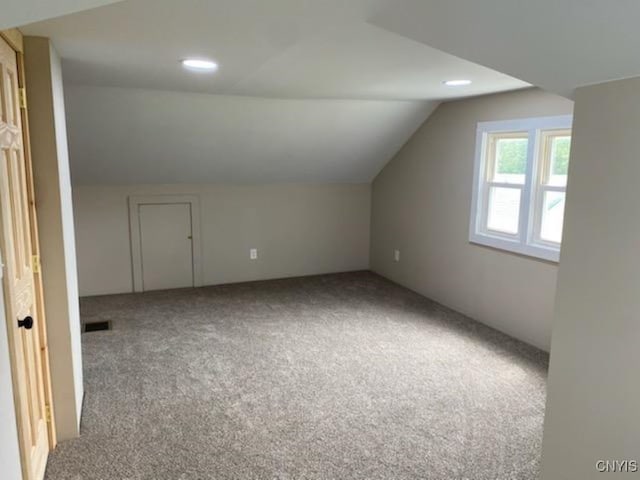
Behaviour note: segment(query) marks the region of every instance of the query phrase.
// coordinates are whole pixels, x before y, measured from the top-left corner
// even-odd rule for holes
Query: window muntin
[[[527,132],[507,132],[509,133],[490,134],[487,138],[487,156],[485,164],[485,203],[483,207],[486,217],[482,223],[487,232],[502,235],[518,235],[520,228],[520,207],[526,176],[526,165],[528,145],[528,137]]]
[[[469,241],[554,261],[559,258],[570,151],[572,116],[562,116],[525,119],[500,122],[485,122],[478,125],[473,199]]]

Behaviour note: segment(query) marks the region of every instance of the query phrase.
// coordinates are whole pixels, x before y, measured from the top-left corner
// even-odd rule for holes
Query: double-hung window
[[[570,152],[572,116],[559,116],[478,123],[477,132],[475,167],[470,227],[470,242],[558,262],[561,243],[568,168]]]

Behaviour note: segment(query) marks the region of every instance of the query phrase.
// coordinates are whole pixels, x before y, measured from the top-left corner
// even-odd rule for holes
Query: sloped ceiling
[[[103,87],[71,86],[67,88],[67,116],[73,180],[75,184],[206,183],[244,183],[315,182],[344,183],[369,182],[406,141],[436,106],[435,102],[357,100],[319,100],[273,99]]]
[[[122,0],[3,0],[1,5],[0,24],[0,30],[16,27],[29,23],[52,18],[116,2]]]
[[[425,44],[367,22],[394,3],[390,0],[130,0],[22,27],[24,34],[50,37],[63,59],[68,113],[72,175],[75,183],[270,182],[369,182],[435,108],[439,101],[527,87],[525,82],[437,50]],[[179,60],[191,56],[215,59],[221,66],[216,74],[195,74],[182,69]],[[473,80],[472,86],[454,89],[443,85],[444,79],[467,78]]]
[[[68,89],[74,175],[84,181],[126,182],[130,177],[151,182],[183,178],[210,178],[211,172],[218,178],[249,181],[294,179],[304,181],[358,181],[372,177],[394,150],[376,142],[382,137],[395,146],[411,134],[421,114],[425,119],[436,101],[519,88],[530,83],[571,98],[577,86],[640,75],[640,31],[637,27],[640,5],[636,0],[322,0],[129,0],[24,27],[26,34],[50,36],[63,57],[66,83],[106,88],[98,98],[114,95],[109,88],[156,89],[155,99],[124,104],[119,118],[105,116],[105,122],[120,122],[132,134],[145,131],[151,104],[173,103],[173,91],[216,94],[199,100],[199,119],[211,129],[183,142],[170,136],[131,146],[127,168],[118,170],[115,158],[101,154],[90,142],[118,143],[121,138],[97,121],[107,109],[105,103],[78,96],[81,89]],[[3,7],[2,21],[10,26],[18,19],[57,14],[101,1],[9,0],[9,8]],[[210,57],[221,63],[218,74],[197,76],[181,70],[177,60],[192,55]],[[165,131],[180,131],[195,106],[187,100],[178,102],[162,126]],[[156,170],[141,167],[163,151],[171,151],[177,144],[182,148],[182,174],[163,161]],[[261,98],[250,101],[239,96],[302,99],[295,115],[274,105],[269,110]],[[390,102],[383,107],[363,111],[377,118],[355,115],[354,99]],[[474,85],[456,91],[442,86],[444,78],[472,78]],[[218,109],[235,120],[236,129],[226,129]],[[243,143],[255,140],[270,148],[249,148]],[[336,98],[345,101],[345,113],[333,102]],[[335,128],[336,119],[345,119],[341,129]],[[184,159],[206,158],[189,165]],[[329,152],[319,161],[319,148]],[[224,132],[224,140],[210,142]]]
[[[555,93],[571,98],[576,87],[640,75],[640,29],[637,24],[640,17],[640,3],[636,0],[445,0],[394,0],[393,4],[383,6],[370,17],[370,22],[387,30],[516,77]]]
[[[525,87],[526,83],[369,24],[366,20],[391,2],[387,0],[268,0],[130,0],[24,27],[24,33],[50,37],[64,60],[65,78],[69,83],[198,92],[204,93],[284,98],[355,98],[397,100],[439,100]],[[191,56],[210,58],[218,62],[221,69],[214,75],[196,75],[181,68],[179,60]],[[475,81],[469,88],[453,89],[442,84],[443,80],[461,77]]]

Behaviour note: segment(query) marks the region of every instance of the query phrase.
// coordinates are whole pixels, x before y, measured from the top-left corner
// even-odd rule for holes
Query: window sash
[[[553,248],[560,249],[561,245],[561,242],[556,242],[542,238],[543,213],[545,197],[547,192],[554,192],[565,193],[566,198],[566,187],[551,186],[545,185],[539,185],[537,191],[536,196],[534,216],[534,226],[532,232],[532,236],[531,243],[534,244],[549,248]]]
[[[553,130],[548,130],[540,131],[538,140],[542,146],[542,150],[540,155],[539,176],[538,183],[542,185],[553,186],[549,181],[550,181],[552,175],[551,171],[552,167],[553,140],[560,137],[571,137],[571,129],[555,129]],[[554,185],[566,188],[566,184],[564,185]]]
[[[572,133],[570,129],[540,130],[538,140],[541,145],[541,152],[537,159],[539,161],[533,212],[533,227],[530,242],[536,244],[546,247],[560,249],[561,243],[542,238],[542,229],[544,217],[544,203],[547,192],[552,192],[565,193],[566,199],[566,185],[553,185],[549,183],[551,177],[552,161],[552,154],[553,150],[552,145],[554,138],[570,136]]]
[[[516,132],[510,132],[492,133],[488,134],[486,139],[487,143],[487,157],[485,161],[486,165],[486,176],[485,181],[490,182],[497,182],[495,179],[498,159],[497,145],[499,141],[505,139],[514,139],[512,140],[526,139],[528,143],[530,141],[529,132],[527,131],[518,131]],[[526,181],[526,177],[523,183],[509,182],[498,182],[513,185],[524,185]]]
[[[523,193],[524,189],[524,185],[499,182],[494,182],[486,181],[483,188],[482,211],[482,223],[481,223],[484,234],[503,237],[513,240],[518,240],[521,233],[520,221],[522,213]],[[518,190],[520,193],[520,204],[518,232],[514,234],[509,233],[509,232],[496,230],[489,227],[489,214],[490,204],[489,206],[491,191],[494,188],[500,188]]]

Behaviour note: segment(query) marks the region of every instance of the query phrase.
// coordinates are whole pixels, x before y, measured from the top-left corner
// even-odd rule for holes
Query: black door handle
[[[28,330],[32,329],[34,321],[32,317],[31,316],[27,316],[22,320],[18,320],[18,327],[23,327]]]

